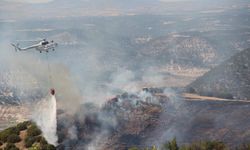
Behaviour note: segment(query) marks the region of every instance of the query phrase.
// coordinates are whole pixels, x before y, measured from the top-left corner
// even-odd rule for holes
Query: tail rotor
[[[11,44],[15,49],[16,53],[19,49],[20,51],[19,44],[18,42],[16,45],[12,43]]]

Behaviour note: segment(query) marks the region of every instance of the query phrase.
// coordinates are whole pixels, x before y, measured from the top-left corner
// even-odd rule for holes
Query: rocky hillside
[[[58,111],[58,128],[59,144],[58,149],[105,149],[109,150],[114,149],[126,149],[134,145],[139,145],[144,132],[148,127],[153,126],[157,123],[157,119],[162,109],[160,105],[164,103],[163,99],[154,97],[148,92],[143,91],[138,94],[131,94],[125,93],[114,98],[110,100],[100,109],[96,107],[92,104],[86,104],[82,106],[78,113],[72,116],[63,112]]]
[[[27,119],[29,115],[29,109],[26,109],[28,108],[22,106],[0,105],[0,130],[1,130],[13,125],[24,121],[27,120]]]
[[[213,45],[210,41],[205,38],[196,35],[182,34],[184,35],[176,34],[170,34],[172,35],[165,36],[158,38],[152,40],[146,43],[140,51],[140,53],[141,57],[149,59],[153,59],[154,61],[158,61],[162,64],[165,63],[185,65],[194,66],[203,66],[201,67],[214,65],[218,62],[218,58],[219,52]]]
[[[215,96],[224,98],[239,99],[250,99],[250,49],[247,49],[237,54],[205,74],[201,77],[196,80],[188,86],[188,90],[191,92],[195,92],[202,95]]]
[[[134,146],[141,148],[149,147],[153,145],[160,146],[165,142],[176,137],[178,142],[181,144],[191,143],[195,141],[205,140],[216,140],[224,142],[231,148],[249,142],[250,138],[250,130],[249,126],[250,120],[248,114],[250,114],[249,107],[250,103],[233,101],[215,101],[201,99],[201,101],[193,100],[187,100],[181,97],[171,89],[144,89],[144,93],[134,94],[129,94],[125,93],[110,100],[100,109],[91,104],[85,105],[78,113],[73,116],[60,111],[58,113],[58,128],[59,144],[58,149],[105,149],[109,150],[114,149],[124,150]],[[242,113],[246,114],[242,117]]]

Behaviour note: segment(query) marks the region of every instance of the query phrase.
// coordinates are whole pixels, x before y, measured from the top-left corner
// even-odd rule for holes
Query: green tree
[[[25,122],[17,124],[17,129],[20,131],[26,130],[28,127],[28,121]]]
[[[7,142],[10,143],[16,143],[21,141],[20,137],[18,136],[20,135],[12,134],[7,137]]]
[[[189,145],[182,146],[180,149],[183,150],[227,150],[227,148],[224,143],[217,141],[205,141],[201,142],[196,142]]]
[[[27,131],[27,135],[30,136],[37,136],[41,134],[42,132],[41,131],[36,125],[32,124],[28,129]]]
[[[11,143],[7,143],[5,147],[4,146],[4,150],[20,150],[14,145],[16,144]]]
[[[176,138],[175,138],[171,141],[170,141],[165,144],[164,144],[162,149],[165,150],[179,150],[179,148],[176,141]]]
[[[29,150],[42,150],[40,144],[39,143],[35,143],[32,145],[33,146],[28,149]],[[45,149],[44,148],[44,150],[45,150]]]
[[[41,145],[41,148],[44,150],[56,150],[56,147],[55,146],[50,144],[45,144],[47,145]]]
[[[35,137],[34,137],[30,136],[32,137],[27,137],[25,140],[25,147],[28,148],[32,146],[35,142],[36,141]]]
[[[153,145],[151,150],[157,150],[156,146],[154,145]]]
[[[8,136],[13,134],[18,135],[19,135],[19,132],[17,128],[15,127],[11,127],[6,129],[1,132],[0,133],[0,140],[3,142],[7,142],[7,140]]]

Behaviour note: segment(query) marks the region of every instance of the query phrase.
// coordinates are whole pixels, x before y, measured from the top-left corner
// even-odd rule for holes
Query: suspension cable
[[[48,53],[46,53],[47,62],[48,70],[48,82],[49,86],[53,87],[53,82],[51,73],[51,69],[50,66]]]

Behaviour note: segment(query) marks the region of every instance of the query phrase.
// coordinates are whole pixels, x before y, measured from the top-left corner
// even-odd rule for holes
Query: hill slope
[[[0,149],[9,150],[17,150],[36,149],[53,150],[57,149],[52,145],[48,144],[48,143],[44,137],[40,134],[42,133],[40,129],[33,123],[29,121],[25,121],[25,122],[17,124],[16,126],[10,127],[0,132]]]
[[[188,89],[199,94],[204,95],[214,96],[226,98],[245,99],[250,99],[250,49],[246,49],[230,58],[230,59],[221,64],[205,74],[201,77],[196,80],[188,86]]]

